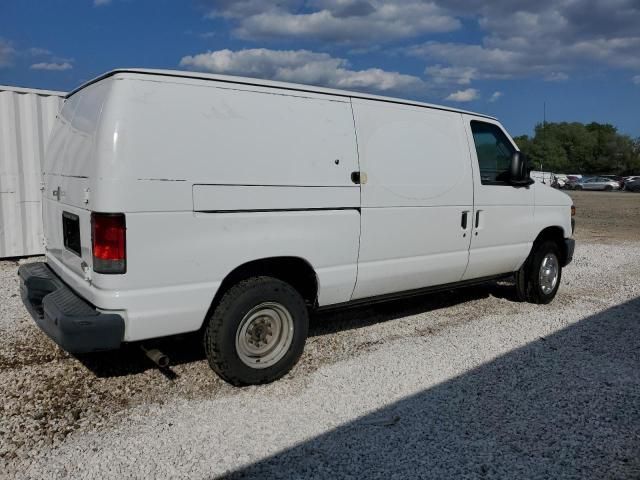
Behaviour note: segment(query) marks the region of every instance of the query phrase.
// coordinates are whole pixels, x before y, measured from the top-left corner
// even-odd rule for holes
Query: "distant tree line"
[[[533,163],[534,169],[567,174],[606,174],[627,175],[640,174],[640,138],[634,139],[627,135],[620,134],[612,124],[587,123],[569,122],[536,124],[534,137],[523,135],[514,138],[518,146],[529,158]]]

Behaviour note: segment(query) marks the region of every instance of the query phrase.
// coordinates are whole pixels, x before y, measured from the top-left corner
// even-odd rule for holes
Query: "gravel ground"
[[[169,373],[160,373],[134,348],[113,354],[76,359],[57,349],[34,325],[19,302],[16,262],[0,262],[0,391],[0,475],[9,478],[239,478],[298,478],[307,477],[372,478],[442,477],[640,478],[640,243],[624,241],[615,245],[579,243],[574,262],[565,270],[561,290],[552,305],[537,306],[513,302],[511,287],[504,283],[317,316],[312,320],[311,335],[301,362],[287,377],[271,385],[238,389],[228,386],[210,372],[198,343],[190,336],[160,344],[176,364]]]
[[[600,243],[616,244],[621,240],[640,239],[640,194],[626,191],[607,192],[593,191],[564,191],[572,197],[577,210],[577,218],[579,227],[576,233],[576,238],[580,241],[594,241]]]

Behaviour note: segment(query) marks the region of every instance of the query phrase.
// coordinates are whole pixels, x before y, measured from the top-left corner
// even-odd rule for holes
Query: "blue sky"
[[[500,118],[513,135],[530,134],[542,117],[543,105],[546,101],[548,121],[612,122],[621,132],[640,137],[640,3],[636,0],[433,0],[274,0],[4,0],[0,17],[0,84],[67,91],[102,72],[119,67],[183,69],[285,80],[409,98],[493,114]]]

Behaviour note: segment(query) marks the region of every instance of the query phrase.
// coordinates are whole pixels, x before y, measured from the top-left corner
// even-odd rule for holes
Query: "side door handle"
[[[461,223],[461,227],[463,230],[467,230],[468,222],[468,211],[464,211],[462,212]]]
[[[463,237],[464,239],[467,235],[469,224],[469,211],[463,211],[461,215],[461,221],[460,225],[463,232]]]
[[[478,237],[478,231],[482,228],[481,225],[481,214],[484,215],[483,210],[476,210],[475,215],[475,220],[474,235]]]

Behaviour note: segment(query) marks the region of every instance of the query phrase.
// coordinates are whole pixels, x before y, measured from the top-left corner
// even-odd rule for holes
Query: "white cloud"
[[[447,62],[441,69],[449,68],[453,71],[470,72],[470,79],[505,79],[525,77],[540,77],[548,81],[564,81],[570,77],[563,69],[572,69],[591,64],[608,65],[625,68],[640,68],[640,56],[636,53],[640,48],[640,37],[626,39],[585,41],[567,45],[556,45],[545,48],[530,48],[527,41],[525,47],[514,41],[509,47],[489,47],[485,45],[431,42],[412,46],[404,50],[409,55],[432,61]]]
[[[281,11],[294,10],[299,8],[304,0],[280,0],[276,2],[269,0],[199,0],[201,5],[203,5],[206,12],[206,17],[211,18],[221,17],[228,18],[241,18],[276,10]]]
[[[468,85],[477,75],[477,69],[470,67],[447,67],[440,65],[427,66],[425,70],[425,75],[428,75],[436,84],[445,84],[454,83],[462,85]]]
[[[15,52],[15,50],[10,42],[0,37],[0,68],[10,66],[12,62]]]
[[[457,91],[447,96],[445,100],[449,101],[462,102],[467,102],[472,101],[479,98],[479,94],[477,90],[473,88],[468,88],[468,89]]]
[[[311,41],[346,44],[351,47],[350,54],[368,53],[388,44],[435,33],[449,32],[462,28],[462,19],[467,23],[475,22],[485,34],[481,41],[466,44],[449,42],[432,41],[400,50],[424,59],[427,64],[425,74],[434,85],[470,85],[474,80],[532,77],[550,81],[566,80],[572,71],[614,67],[638,70],[640,66],[640,2],[634,0],[492,0],[369,0],[198,0],[204,7],[206,16],[227,19],[235,35],[244,39]]]
[[[349,45],[351,54],[371,52],[390,44],[462,28],[462,20],[467,24],[476,23],[485,36],[475,44],[438,41],[433,35],[430,42],[395,50],[422,58],[427,65],[425,74],[434,85],[469,85],[476,80],[532,77],[553,81],[562,81],[576,70],[591,71],[613,67],[640,71],[640,3],[635,0],[478,0],[198,0],[205,10],[206,16],[225,19],[236,36],[252,40],[318,41]]]
[[[569,75],[563,72],[551,72],[545,76],[544,79],[545,81],[554,82],[560,82],[565,81],[569,79]]]
[[[333,57],[325,53],[319,53],[306,50],[272,50],[262,48],[233,51],[227,49],[183,57],[180,62],[181,66],[191,69],[224,74],[232,74],[276,80],[326,86],[336,88],[383,92],[413,92],[425,88],[425,83],[418,77],[375,68],[360,70],[351,69],[348,60]]]
[[[53,53],[51,51],[43,48],[30,48],[28,51],[30,55],[35,56],[45,56],[50,55]]]
[[[112,0],[94,0],[93,4],[97,7],[101,6],[105,6],[110,4]]]
[[[456,83],[460,83],[459,79],[465,80],[495,78],[507,78],[531,68],[522,64],[519,53],[498,48],[486,48],[480,45],[452,43],[429,42],[413,46],[406,49],[407,54],[429,60],[437,60],[451,63],[447,68],[441,65],[436,66],[439,72],[449,72],[450,78],[456,78],[451,74],[458,72],[458,79]],[[466,76],[460,76],[460,72],[466,72]],[[430,73],[428,66],[426,73]]]
[[[45,62],[33,64],[29,68],[36,70],[59,71],[69,70],[73,68],[72,64],[68,62],[62,62],[58,63],[54,62],[49,63]]]
[[[489,102],[494,102],[498,100],[498,99],[502,97],[503,93],[499,91],[495,91],[491,96],[489,99]]]
[[[256,0],[234,1],[213,1],[207,16],[231,19],[235,24],[234,33],[241,38],[248,39],[297,38],[356,44],[365,44],[371,42],[388,43],[396,40],[410,38],[429,33],[447,32],[459,29],[461,25],[460,21],[432,2],[416,0],[318,0],[271,2]]]
[[[73,68],[73,59],[54,56],[50,50],[42,48],[35,47],[17,50],[13,47],[12,43],[0,37],[0,68],[12,66],[14,57],[18,56],[22,59],[34,57],[31,61],[41,60],[40,62],[34,63],[30,66],[30,69],[37,70],[59,71],[68,70]]]
[[[634,75],[636,76],[632,77],[632,82],[636,85],[640,85],[640,75]]]
[[[640,69],[640,29],[640,3],[636,0],[615,0],[613,6],[609,0],[497,0],[490,2],[483,0],[438,0],[438,4],[447,13],[457,18],[462,17],[475,18],[485,35],[480,42],[468,44],[431,41],[405,49],[408,54],[417,56],[431,63],[437,62],[445,73],[447,68],[463,71],[474,70],[469,80],[535,77],[550,81],[568,80],[571,71],[615,68]],[[459,83],[455,77],[450,77],[448,83]]]

